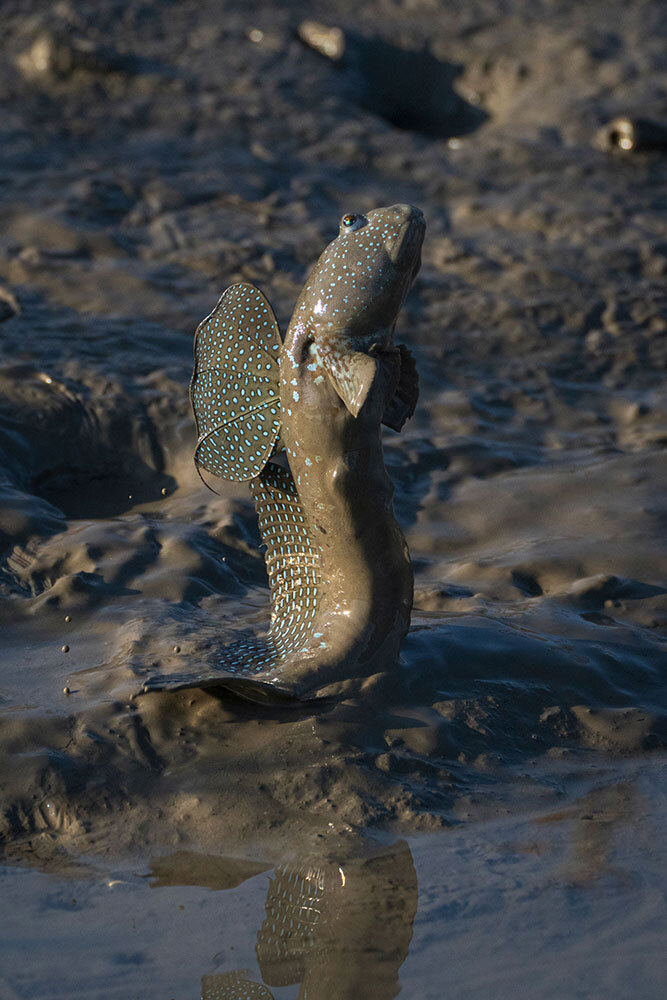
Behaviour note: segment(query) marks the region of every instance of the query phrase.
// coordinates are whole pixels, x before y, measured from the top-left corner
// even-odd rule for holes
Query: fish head
[[[393,334],[398,313],[420,266],[425,222],[422,211],[407,204],[398,204],[363,214],[346,214],[341,220],[339,234],[326,248],[310,273],[294,314],[293,325],[297,337],[287,344],[292,367],[298,369],[301,363],[318,379],[318,371],[324,373],[349,412],[356,418],[375,386],[375,396],[382,392],[381,383],[389,386],[398,376],[397,362],[399,353],[393,346]],[[395,373],[388,377],[388,366]]]
[[[365,215],[352,213],[344,215],[341,221],[339,235],[326,247],[309,276],[297,309],[299,317],[316,343],[321,337],[329,341],[339,338],[361,350],[379,341],[385,346],[390,343],[397,315],[420,266],[425,224],[423,212],[405,203],[389,207],[376,209]]]

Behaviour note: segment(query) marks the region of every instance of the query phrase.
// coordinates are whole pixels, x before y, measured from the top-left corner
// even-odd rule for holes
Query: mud
[[[408,3],[252,4],[113,2],[51,5],[11,1],[3,5],[0,134],[0,630],[0,806],[4,860],[46,869],[183,852],[247,859],[269,867],[324,853],[341,858],[365,840],[465,828],[557,802],[583,780],[595,785],[601,759],[607,784],[631,759],[640,770],[662,760],[667,730],[666,250],[664,150],[603,149],[595,136],[615,118],[667,121],[661,4]],[[267,623],[268,591],[253,509],[243,486],[207,492],[191,465],[194,431],[187,395],[194,328],[230,282],[248,279],[264,288],[284,329],[308,268],[335,233],[341,214],[397,202],[419,205],[429,221],[422,270],[396,332],[417,358],[422,393],[416,414],[400,435],[385,431],[385,455],[415,570],[415,610],[398,681],[373,676],[358,699],[293,710],[252,706],[203,692],[136,695],[149,672],[195,658]],[[343,31],[348,55],[315,48],[299,25],[313,19]],[[413,87],[384,88],[388,61]]]

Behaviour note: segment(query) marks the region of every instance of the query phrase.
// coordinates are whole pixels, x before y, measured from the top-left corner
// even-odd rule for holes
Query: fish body
[[[224,687],[257,701],[275,697],[307,698],[332,694],[351,682],[388,669],[396,663],[401,642],[409,626],[413,580],[408,549],[393,513],[393,487],[384,465],[381,435],[382,422],[398,430],[413,412],[418,392],[416,369],[407,349],[392,342],[397,315],[419,267],[425,225],[422,213],[409,205],[397,205],[360,215],[344,215],[338,237],[329,244],[309,274],[282,343],[272,308],[258,289],[246,284],[231,286],[197,331],[191,395],[199,434],[195,457],[198,467],[222,478],[250,481],[266,552],[272,606],[270,628],[264,639],[243,640],[222,649],[212,671],[209,664],[177,676],[151,679],[151,688]]]
[[[318,609],[307,641],[299,649],[299,660],[289,668],[291,684],[323,686],[335,680],[342,662],[362,664],[367,675],[394,661],[409,624],[414,582],[407,546],[393,513],[393,486],[385,468],[381,437],[382,416],[396,391],[400,376],[401,354],[392,342],[397,315],[419,265],[424,226],[422,214],[408,206],[396,206],[359,217],[360,226],[350,231],[343,224],[339,236],[326,249],[309,275],[288,328],[280,362],[282,437],[301,505],[308,513],[312,536],[318,554],[321,580]]]

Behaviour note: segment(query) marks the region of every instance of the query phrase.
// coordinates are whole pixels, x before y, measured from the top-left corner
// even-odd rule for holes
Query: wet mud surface
[[[94,4],[6,3],[0,72],[0,632],[0,827],[4,860],[53,873],[81,864],[146,872],[152,859],[184,852],[266,866],[334,865],[419,834],[470,836],[470,852],[485,826],[553,812],[582,795],[625,784],[625,767],[659,776],[667,732],[667,482],[665,153],[601,149],[593,137],[620,114],[665,121],[667,106],[661,4],[395,3],[304,5],[119,2]],[[267,294],[284,329],[310,265],[337,230],[340,215],[401,201],[419,205],[429,222],[422,269],[396,329],[417,359],[422,392],[416,414],[400,435],[385,431],[386,462],[396,486],[396,508],[415,566],[415,610],[400,669],[371,679],[360,696],[313,707],[252,706],[210,693],[141,694],[150,671],[171,670],[267,623],[268,591],[254,513],[244,486],[207,491],[191,466],[195,432],[187,395],[194,329],[231,281],[252,280]],[[442,873],[431,853],[419,872],[420,893],[437,893]],[[408,996],[439,996],[415,968],[411,952]],[[7,981],[18,996],[78,995],[44,991],[12,974]],[[481,978],[454,995],[486,996]],[[56,877],[7,869],[9,879]],[[509,996],[517,983],[509,976],[495,995]],[[606,995],[628,997],[618,978]]]

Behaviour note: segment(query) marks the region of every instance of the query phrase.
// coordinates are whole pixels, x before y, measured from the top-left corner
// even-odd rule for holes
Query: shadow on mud
[[[427,50],[408,50],[377,38],[369,38],[357,33],[307,20],[298,27],[298,37],[305,45],[331,60],[342,77],[343,88],[348,98],[399,128],[421,133],[430,138],[446,139],[472,132],[488,119],[488,113],[465,100],[453,87],[462,70],[459,65],[439,60]]]

